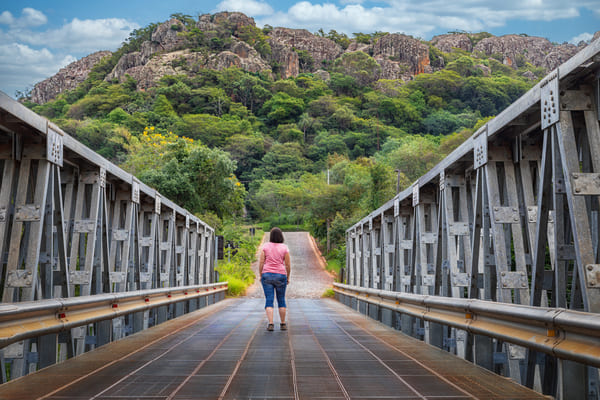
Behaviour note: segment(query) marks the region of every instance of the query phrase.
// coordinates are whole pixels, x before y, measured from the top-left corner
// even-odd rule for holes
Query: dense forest
[[[24,101],[30,108],[52,120],[68,133],[219,229],[232,224],[261,223],[308,230],[323,241],[329,228],[333,252],[343,254],[343,235],[349,226],[394,195],[398,178],[402,190],[437,163],[491,117],[497,114],[529,89],[546,72],[525,62],[509,67],[493,57],[457,50],[446,53],[430,46],[430,65],[444,65],[431,73],[422,73],[407,81],[376,79],[380,65],[367,53],[359,51],[345,53],[334,62],[320,66],[321,73],[314,73],[314,61],[307,52],[299,51],[300,74],[283,80],[274,61],[270,73],[252,73],[236,67],[220,69],[199,68],[192,74],[164,75],[156,86],[140,91],[136,79],[106,79],[122,55],[141,49],[141,43],[149,38],[156,25],[134,31],[119,50],[97,64],[84,82],[77,87],[42,105]],[[263,55],[271,52],[267,39],[271,28],[250,28],[238,32],[225,26],[219,32],[203,32],[194,27],[188,16],[174,15],[190,28],[181,34],[188,50],[206,54],[227,48],[232,38],[245,41]],[[328,34],[321,30],[316,35],[329,38],[346,49],[351,42],[374,43],[385,33],[345,35],[331,30]],[[474,42],[487,34],[479,34],[469,36]]]

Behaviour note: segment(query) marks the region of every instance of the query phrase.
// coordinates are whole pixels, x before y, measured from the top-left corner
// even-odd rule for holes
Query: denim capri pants
[[[271,273],[263,273],[261,277],[261,284],[262,284],[266,300],[265,308],[274,307],[274,298],[276,294],[279,309],[286,306],[285,299],[285,293],[287,285],[287,275],[283,274]]]

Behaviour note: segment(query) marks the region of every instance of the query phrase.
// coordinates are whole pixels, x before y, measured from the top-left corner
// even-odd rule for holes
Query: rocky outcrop
[[[273,51],[273,43],[279,48],[281,47],[276,45],[283,45],[283,47],[292,50],[294,49],[307,51],[313,59],[315,69],[321,68],[325,64],[334,61],[337,57],[343,53],[343,49],[333,41],[327,38],[316,36],[306,30],[302,29],[274,28],[269,34],[271,46]]]
[[[123,82],[128,74],[137,81],[139,89],[145,89],[156,85],[161,77],[168,74],[185,74],[192,77],[201,67],[222,70],[233,66],[254,73],[273,70],[282,78],[296,77],[300,72],[311,71],[324,80],[329,80],[329,73],[324,70],[346,53],[361,52],[373,57],[378,62],[378,67],[368,60],[375,67],[369,77],[371,82],[381,78],[407,81],[419,74],[428,73],[445,68],[444,59],[435,51],[430,52],[431,45],[445,53],[459,50],[473,53],[474,58],[494,58],[515,69],[528,63],[538,67],[542,67],[548,72],[566,61],[588,43],[582,42],[576,46],[568,43],[556,45],[543,38],[514,35],[480,38],[488,34],[448,34],[435,36],[429,43],[401,34],[388,34],[364,43],[352,40],[345,51],[336,43],[330,39],[315,35],[304,29],[275,28],[268,32],[268,41],[271,51],[269,55],[266,47],[262,41],[261,56],[252,45],[241,40],[241,33],[251,27],[258,33],[254,19],[238,12],[223,12],[212,15],[201,15],[195,26],[204,32],[202,52],[187,51],[186,24],[176,19],[171,19],[157,26],[149,40],[142,43],[138,51],[124,54],[106,77],[107,81],[117,80]],[[110,55],[110,52],[99,52],[90,55],[60,70],[58,74],[37,84],[31,92],[32,101],[42,104],[52,99],[65,90],[73,89],[88,76],[91,69],[102,57]],[[491,76],[490,67],[478,62],[478,75]],[[222,50],[218,52],[207,49],[214,38],[219,39],[216,47]],[[521,73],[526,79],[537,80],[536,73]],[[600,30],[594,34],[592,41],[600,39]],[[478,39],[477,45],[471,44]]]
[[[255,27],[256,25],[254,19],[245,15],[245,14],[238,12],[222,12],[214,14],[205,14],[200,16],[197,24],[196,25],[199,29],[205,32],[218,30],[225,27],[231,29],[234,35],[238,35],[242,27],[247,26]]]
[[[570,44],[564,44],[557,46],[549,53],[543,58],[541,66],[545,68],[548,72],[549,71],[553,70],[568,60],[580,50],[577,46]]]
[[[271,49],[271,54],[269,58],[271,63],[276,65],[277,71],[283,79],[297,76],[299,73],[299,60],[298,53],[288,46],[284,44],[271,39],[269,42]]]
[[[465,34],[445,34],[443,35],[439,35],[432,38],[431,43],[433,46],[442,51],[448,53],[453,51],[457,49],[469,52],[472,52],[473,48],[472,43],[468,36]]]
[[[402,34],[389,34],[380,38],[373,46],[373,56],[382,67],[381,78],[388,79],[402,79],[406,80],[418,74],[433,72],[430,66],[429,51],[428,46],[413,38]]]
[[[152,42],[157,44],[160,50],[158,51],[170,51],[179,50],[185,43],[185,38],[179,34],[187,31],[185,25],[180,21],[176,19],[172,19],[159,25],[152,34],[151,39]]]
[[[141,67],[145,65],[151,59],[153,55],[159,52],[170,52],[181,49],[185,44],[185,39],[178,33],[186,31],[186,28],[180,20],[172,19],[159,25],[152,34],[151,41],[147,41],[143,42],[139,51],[126,54],[121,57],[111,72],[107,75],[106,80],[110,80],[117,79],[121,81],[126,74],[131,76],[138,75]]]
[[[166,75],[191,75],[196,67],[205,61],[199,53],[190,52],[189,50],[179,50],[174,52],[160,53],[151,58],[145,65],[133,67],[127,70],[127,74],[136,80],[138,89],[146,89],[155,86],[162,77]],[[120,79],[122,82],[125,78],[124,74]]]
[[[483,39],[474,47],[474,51],[478,51],[483,53],[488,56],[497,57],[501,57],[503,64],[516,68],[528,62],[535,66],[542,66],[548,71],[553,69],[574,55],[577,51],[577,46],[570,44],[565,44],[558,46],[554,46],[551,42],[544,38],[515,35],[506,35],[499,37],[491,37]]]
[[[31,101],[39,104],[43,104],[53,99],[59,94],[65,91],[74,89],[82,82],[86,79],[94,65],[95,65],[103,58],[111,55],[111,51],[99,51],[74,62],[59,70],[57,74],[35,85],[31,93]]]
[[[265,62],[254,48],[241,40],[232,46],[231,51],[224,51],[210,57],[205,67],[218,70],[222,70],[231,67],[237,67],[249,72],[255,73],[272,70],[271,69],[270,65]]]

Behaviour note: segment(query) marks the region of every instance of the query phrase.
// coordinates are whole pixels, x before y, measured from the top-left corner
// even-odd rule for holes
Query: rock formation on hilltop
[[[468,52],[472,52],[473,48],[472,42],[467,34],[446,34],[442,35],[434,36],[431,41],[431,44],[440,50],[447,53],[451,52],[455,49],[462,50]]]
[[[382,67],[381,77],[385,79],[402,79],[406,80],[413,76],[423,73],[431,73],[429,54],[429,47],[418,40],[406,35],[398,34],[389,34],[380,38],[373,46],[373,56]]]
[[[270,39],[269,41],[272,49],[273,59],[281,65],[282,77],[297,76],[299,70],[299,66],[295,64],[299,62],[298,56],[290,54],[296,50],[305,51],[309,54],[313,61],[313,70],[319,69],[333,61],[343,53],[343,49],[333,41],[327,38],[317,36],[303,29],[274,28],[269,35]]]
[[[97,64],[101,59],[112,54],[110,51],[100,51],[91,54],[60,69],[58,73],[47,79],[35,85],[31,93],[31,101],[39,104],[43,104],[51,100],[64,91],[74,89],[87,78],[93,66]]]
[[[584,41],[578,46],[567,44],[556,45],[544,38],[519,35],[508,35],[496,37],[484,32],[478,34],[462,33],[452,33],[435,36],[429,43],[406,35],[396,33],[373,36],[367,44],[354,38],[345,50],[337,43],[329,38],[313,34],[304,29],[292,29],[280,27],[261,30],[257,28],[254,19],[238,12],[221,12],[213,15],[208,14],[200,16],[197,21],[189,20],[183,21],[173,18],[155,27],[149,39],[139,44],[136,51],[123,54],[105,80],[122,82],[129,76],[136,80],[138,89],[146,89],[155,86],[163,76],[180,74],[193,76],[203,68],[221,70],[231,67],[236,67],[252,73],[262,73],[284,78],[295,77],[302,72],[312,72],[326,80],[330,76],[326,70],[344,54],[360,51],[374,58],[381,68],[373,78],[410,80],[416,75],[444,68],[444,57],[438,53],[430,54],[430,45],[444,53],[459,51],[471,53],[477,58],[494,58],[515,69],[529,64],[550,71],[566,61],[585,45]],[[62,69],[54,76],[35,85],[31,95],[31,101],[42,104],[54,98],[63,91],[73,89],[87,77],[92,68],[101,58],[113,54],[109,52],[99,52],[90,55]],[[483,76],[489,76],[492,72],[486,61],[479,60],[475,67],[482,71]],[[522,71],[521,75],[532,80],[539,79],[530,71]],[[600,32],[596,32],[593,40],[600,38]]]
[[[481,52],[488,56],[501,56],[503,64],[513,67],[517,67],[523,65],[528,62],[535,66],[541,66],[550,71],[573,56],[578,50],[577,46],[570,44],[566,44],[555,46],[545,38],[516,35],[507,35],[499,37],[491,37],[483,39],[476,44],[472,51]]]

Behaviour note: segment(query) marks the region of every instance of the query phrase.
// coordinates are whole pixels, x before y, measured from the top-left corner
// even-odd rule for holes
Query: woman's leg
[[[287,322],[286,321],[286,307],[279,307],[280,322],[283,323]],[[272,310],[271,312],[273,312]]]
[[[274,297],[275,288],[269,278],[268,274],[264,274],[261,278],[261,282],[265,296],[265,310],[269,325],[273,323],[274,303]]]
[[[281,275],[278,280],[275,286],[275,292],[279,309],[280,320],[281,324],[286,322],[286,306],[285,295],[287,284],[287,278],[285,275]]]
[[[268,323],[271,324],[273,323],[274,308],[272,307],[267,307],[265,308],[267,319],[268,319]]]

